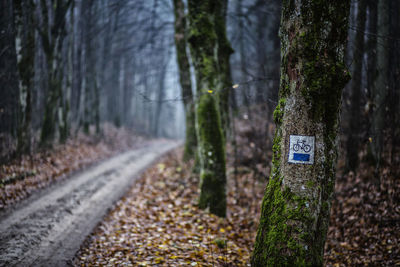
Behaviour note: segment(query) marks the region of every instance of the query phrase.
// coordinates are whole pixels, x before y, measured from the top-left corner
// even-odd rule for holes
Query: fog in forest
[[[310,262],[310,266],[322,266],[324,259],[328,266],[383,264],[399,265],[399,240],[394,237],[399,225],[400,108],[400,1],[381,0],[301,1],[259,0],[0,0],[0,212],[54,184],[59,180],[107,159],[107,164],[97,166],[100,178],[94,177],[93,188],[103,186],[109,175],[125,181],[127,189],[130,181],[118,171],[135,177],[168,151],[175,150],[163,162],[153,166],[135,192],[146,204],[137,206],[142,225],[152,225],[159,208],[174,220],[171,206],[185,213],[179,219],[185,229],[191,228],[193,221],[203,237],[210,234],[201,223],[212,221],[214,225],[213,239],[202,253],[192,254],[186,251],[185,265],[195,257],[209,264],[217,248],[222,266],[230,266],[225,254],[231,244],[232,262],[266,267],[268,259],[271,266]],[[158,253],[151,263],[184,260],[174,256],[162,260]],[[90,265],[100,264],[93,249],[91,258],[81,251]],[[4,236],[4,240],[14,242],[14,234],[4,229]],[[156,205],[153,199],[161,199],[168,186],[172,193]],[[49,232],[56,218],[48,216]],[[94,191],[81,187],[81,196]],[[23,234],[25,244],[36,244]],[[172,235],[179,236],[182,229],[175,229]],[[135,169],[138,160],[142,160],[141,169]],[[138,228],[136,237],[140,240],[142,229]],[[0,243],[0,251],[11,247]],[[122,193],[107,203],[121,199]],[[371,255],[377,258],[376,262],[368,261]],[[187,220],[188,209],[194,220]],[[73,199],[75,209],[81,201]],[[224,219],[214,222],[213,215]],[[130,204],[121,204],[126,211]],[[7,257],[15,255],[4,250]]]

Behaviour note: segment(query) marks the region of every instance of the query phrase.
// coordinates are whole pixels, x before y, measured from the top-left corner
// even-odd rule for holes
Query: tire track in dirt
[[[56,185],[49,193],[27,202],[5,215],[0,214],[0,266],[68,266],[75,253],[81,244],[117,200],[121,198],[141,173],[158,158],[170,150],[177,147],[180,143],[169,141],[155,141],[144,147],[118,155],[100,164],[71,177],[64,182]]]

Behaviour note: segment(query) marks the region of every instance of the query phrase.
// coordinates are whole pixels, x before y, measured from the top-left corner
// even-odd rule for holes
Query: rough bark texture
[[[180,82],[182,90],[182,95],[185,109],[186,121],[186,136],[184,152],[184,160],[192,159],[195,155],[197,143],[197,139],[195,125],[195,119],[193,98],[191,81],[190,66],[188,56],[186,51],[187,45],[187,24],[183,0],[174,0],[175,28],[175,41]]]
[[[364,33],[366,18],[366,12],[367,0],[358,0],[357,26],[357,30],[355,38],[354,65],[351,90],[351,101],[350,120],[349,137],[347,143],[346,168],[349,171],[354,171],[358,165],[358,158],[361,124],[360,111],[362,79],[362,71],[364,51]]]
[[[19,91],[21,95],[20,112],[20,126],[18,132],[18,153],[29,153],[30,151],[32,107],[32,95],[34,71],[35,45],[35,38],[34,21],[33,17],[34,13],[34,4],[32,0],[21,0],[19,1],[14,1],[15,7],[15,16],[16,14],[15,22],[17,30],[17,44],[20,44],[17,48],[18,68],[20,81],[19,86]]]
[[[220,114],[216,94],[222,87],[222,82],[219,74],[218,61],[218,39],[216,30],[218,21],[214,17],[221,5],[221,1],[209,0],[201,1],[193,0],[189,0],[189,11],[190,31],[188,40],[191,46],[192,57],[195,69],[197,84],[196,123],[200,164],[200,184],[201,190],[199,204],[201,208],[210,208],[211,212],[219,216],[226,216],[226,191],[225,187],[226,183],[225,164],[225,147],[224,138],[221,126]]]
[[[17,68],[17,60],[15,42],[14,15],[13,2],[12,0],[2,0],[0,3],[0,84],[1,88],[0,93],[0,160],[12,154],[15,149],[14,147],[18,125],[18,112],[19,94]]]
[[[231,93],[232,80],[231,76],[230,61],[230,55],[234,52],[227,37],[226,28],[226,16],[228,5],[228,0],[220,0],[215,3],[216,7],[214,8],[215,12],[215,30],[217,35],[218,43],[218,61],[220,80],[222,83],[221,89],[218,92],[218,100],[219,108],[221,116],[221,123],[224,135],[226,137],[229,131],[230,126],[229,113],[229,96]]]
[[[45,54],[46,58],[47,75],[48,79],[47,82],[48,90],[46,98],[45,111],[40,140],[42,146],[50,144],[54,139],[57,132],[57,120],[61,117],[65,116],[61,101],[64,99],[62,87],[63,68],[61,62],[61,55],[64,38],[66,34],[65,29],[65,17],[71,3],[71,1],[57,0],[53,0],[50,6],[47,5],[47,1],[41,0],[40,4],[42,16],[43,17],[42,26],[39,31],[43,46],[43,50]],[[67,138],[62,133],[66,130],[63,129],[64,125],[62,120],[60,120],[60,136],[63,140]],[[52,13],[54,16],[54,21],[51,21],[50,16]]]
[[[281,67],[280,100],[273,116],[277,125],[273,148],[273,166],[262,204],[261,218],[251,262],[253,266],[323,266],[323,252],[328,226],[330,209],[335,180],[335,164],[337,157],[337,141],[338,121],[341,93],[349,77],[344,62],[344,50],[346,42],[350,1],[314,1],[310,0],[296,1],[285,0],[283,4],[281,27]],[[313,165],[288,163],[289,143],[289,135],[300,135],[315,136],[315,156]]]
[[[372,89],[373,105],[372,130],[371,128],[372,136],[371,150],[375,163],[378,169],[380,164],[383,145],[383,130],[385,119],[385,108],[386,98],[388,93],[389,53],[389,35],[390,20],[389,19],[389,0],[378,0],[378,7],[377,30],[377,48],[376,46],[377,69],[375,82]]]

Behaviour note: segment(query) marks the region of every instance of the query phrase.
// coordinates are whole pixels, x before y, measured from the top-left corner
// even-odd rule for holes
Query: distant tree
[[[186,132],[185,137],[184,159],[187,160],[194,157],[196,152],[197,140],[195,125],[195,114],[192,90],[190,67],[187,51],[187,23],[184,4],[182,0],[173,0],[174,7],[175,23],[175,41],[180,82],[182,91],[182,95],[185,109]]]
[[[0,97],[0,159],[5,159],[12,155],[15,150],[16,139],[17,135],[19,116],[18,118],[19,96],[17,61],[15,42],[14,8],[13,0],[2,0],[0,3],[0,85],[1,83]]]
[[[234,52],[229,41],[227,37],[226,28],[226,20],[228,5],[228,0],[219,0],[217,6],[214,10],[214,24],[215,30],[217,37],[217,45],[218,49],[217,53],[218,57],[218,68],[220,79],[221,85],[221,89],[217,93],[218,98],[218,102],[221,118],[221,124],[225,138],[229,131],[230,126],[229,113],[229,101],[231,90],[232,83],[230,63],[230,55]]]
[[[15,23],[17,32],[16,37],[16,43],[20,45],[17,48],[18,69],[20,82],[19,85],[19,91],[21,95],[20,108],[20,124],[18,132],[18,153],[29,153],[31,148],[31,131],[32,109],[32,97],[34,72],[35,46],[36,48],[34,16],[35,6],[33,0],[21,0],[19,1],[14,1],[15,7]]]
[[[385,124],[385,118],[388,90],[389,82],[388,84],[389,62],[389,57],[390,53],[389,44],[390,13],[389,6],[389,0],[378,0],[377,19],[377,31],[376,54],[376,78],[375,78],[372,90],[372,97],[373,105],[371,129],[372,135],[371,150],[376,167],[380,168],[382,150],[383,148],[383,131]]]
[[[38,27],[44,53],[46,58],[47,76],[47,94],[45,104],[45,110],[40,141],[41,145],[46,145],[53,140],[57,131],[57,125],[60,125],[60,139],[66,140],[65,131],[62,127],[65,127],[65,121],[60,121],[59,115],[62,119],[65,115],[59,113],[67,112],[67,110],[60,108],[62,107],[61,100],[63,99],[62,80],[64,76],[61,59],[61,54],[63,47],[63,42],[66,35],[65,24],[67,12],[72,1],[70,0],[51,0],[49,5],[46,0],[40,0],[41,19],[42,17],[41,25]]]
[[[361,122],[361,109],[360,105],[361,101],[362,77],[362,71],[364,52],[364,34],[366,19],[366,14],[367,0],[359,0],[357,8],[357,30],[354,45],[355,46],[354,53],[354,57],[353,76],[351,84],[351,98],[349,135],[348,136],[347,146],[346,169],[349,171],[353,171],[357,168],[359,160],[358,155],[360,142]]]
[[[218,48],[218,27],[220,27],[221,20],[216,18],[216,14],[220,14],[223,7],[223,1],[219,0],[206,0],[202,1],[194,0],[188,0],[190,29],[188,39],[191,49],[191,53],[196,75],[197,86],[196,119],[198,142],[198,152],[200,160],[200,186],[201,190],[199,202],[200,208],[209,208],[211,212],[219,216],[226,216],[226,185],[225,146],[218,101],[217,94],[223,87],[219,65]]]
[[[261,217],[251,262],[253,266],[322,266],[324,245],[327,233],[331,203],[335,182],[335,164],[337,157],[339,114],[341,94],[344,86],[350,78],[344,63],[344,52],[347,34],[350,0],[332,1],[314,1],[310,0],[292,1],[285,0],[283,4],[281,24],[281,65],[280,100],[274,113],[274,117],[277,127],[274,138],[272,168],[271,173],[262,204]],[[314,145],[302,143],[304,150],[314,154],[313,163],[311,159],[312,155],[308,154],[308,164],[289,163],[289,149],[299,150],[300,145],[290,147],[290,140],[293,135],[309,136],[310,141],[314,138]],[[299,154],[297,160],[307,160],[307,154]]]

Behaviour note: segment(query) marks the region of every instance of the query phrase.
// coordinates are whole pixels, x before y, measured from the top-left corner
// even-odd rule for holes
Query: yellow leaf
[[[164,261],[164,258],[163,257],[159,257],[155,259],[155,263],[158,264]]]
[[[220,228],[220,230],[218,230],[222,233],[225,233],[225,229],[224,228]]]
[[[209,92],[210,94],[214,92],[212,90],[208,90],[208,94]]]
[[[169,257],[171,258],[169,259],[175,259],[179,257],[175,255],[173,255]]]

